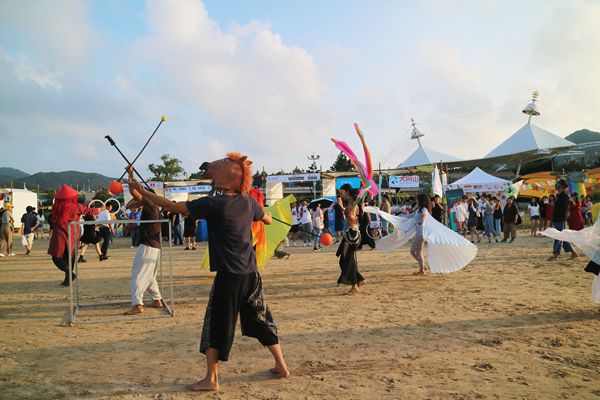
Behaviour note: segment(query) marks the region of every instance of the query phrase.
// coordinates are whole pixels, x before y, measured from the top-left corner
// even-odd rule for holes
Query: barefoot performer
[[[271,215],[264,212],[255,200],[248,195],[251,182],[251,161],[238,153],[228,153],[224,159],[202,164],[201,168],[204,172],[202,179],[212,179],[214,195],[187,202],[175,203],[147,191],[130,175],[130,186],[144,198],[148,198],[157,205],[173,213],[191,214],[194,218],[207,220],[210,255],[210,269],[216,273],[206,311],[200,343],[200,351],[205,354],[207,363],[207,373],[203,379],[186,387],[193,391],[219,391],[218,374],[218,362],[228,360],[230,350],[233,342],[238,313],[240,317],[243,335],[255,338],[271,352],[275,361],[275,367],[270,370],[274,375],[284,378],[290,375],[283,357],[275,324],[263,297],[262,282],[257,269],[256,256],[252,246],[251,226],[253,221],[261,221],[267,224],[271,224]]]
[[[361,287],[365,284],[364,278],[358,271],[358,264],[356,252],[361,243],[361,235],[359,230],[360,206],[357,201],[358,191],[346,183],[339,188],[340,195],[344,201],[348,201],[345,210],[345,215],[347,223],[347,228],[336,254],[339,258],[339,262],[341,273],[337,283],[352,286],[347,294],[354,294],[359,292]]]
[[[160,223],[140,223],[138,231],[139,233],[139,245],[132,265],[131,286],[132,308],[124,314],[131,315],[140,314],[144,312],[143,295],[147,291],[152,299],[152,303],[147,306],[154,308],[163,308],[162,299],[156,277],[161,256],[161,242]],[[132,209],[142,207],[141,218],[142,221],[156,220],[160,219],[159,207],[148,197],[142,197],[141,194],[130,186],[130,192],[133,198],[125,207]],[[128,170],[130,176],[133,176],[133,169]]]
[[[67,246],[69,223],[75,221],[79,221],[81,215],[97,215],[105,208],[89,208],[78,203],[78,192],[67,185],[63,185],[55,195],[54,200],[51,221],[54,225],[47,253],[52,256],[52,259],[57,268],[65,273],[65,277],[61,285],[65,286],[69,286],[69,267],[68,250]],[[79,226],[71,226],[71,233],[72,243],[70,244],[73,258],[75,255],[75,244],[78,240],[80,231]],[[71,276],[72,280],[76,279],[74,272]],[[74,258],[71,265],[74,265]]]
[[[359,273],[357,264],[356,251],[361,245],[362,240],[359,228],[359,222],[362,215],[362,204],[368,194],[375,196],[378,194],[378,187],[373,178],[373,171],[370,151],[367,146],[365,141],[364,136],[357,123],[354,123],[354,128],[361,142],[365,158],[365,164],[362,163],[347,143],[335,139],[331,139],[337,149],[346,154],[358,173],[362,183],[362,187],[360,191],[354,189],[348,184],[344,184],[340,189],[340,196],[349,203],[346,208],[345,213],[347,224],[347,230],[336,254],[340,258],[339,261],[342,272],[338,281],[338,285],[343,284],[352,285],[349,294],[354,294],[359,292],[359,288],[365,284],[364,278]]]

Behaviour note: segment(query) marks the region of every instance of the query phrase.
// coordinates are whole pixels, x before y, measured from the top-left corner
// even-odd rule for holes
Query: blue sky
[[[0,1],[0,133],[3,141],[1,166],[13,166],[27,172],[81,170],[119,176],[122,163],[103,138],[109,133],[126,153],[135,154],[164,113],[169,118],[140,160],[143,167],[167,153],[180,158],[191,173],[202,163],[234,149],[248,154],[257,167],[273,171],[308,165],[307,154],[320,153],[326,169],[338,154],[328,139],[333,136],[358,146],[351,124],[356,120],[364,130],[375,160],[387,168],[402,162],[416,147],[407,134],[413,116],[425,133],[424,146],[467,159],[484,156],[527,121],[521,111],[534,89],[539,90],[541,115],[534,123],[563,137],[581,127],[600,131],[600,81],[596,72],[600,59],[600,3],[592,1],[299,1],[110,1],[43,0],[39,1]]]

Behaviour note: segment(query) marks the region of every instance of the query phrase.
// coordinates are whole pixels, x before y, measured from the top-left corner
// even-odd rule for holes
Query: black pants
[[[274,323],[271,313],[264,300],[261,277],[258,272],[242,275],[223,272],[217,272],[213,284],[206,311],[200,344],[200,352],[205,353],[208,347],[217,349],[219,354],[219,360],[227,362],[233,342],[237,320],[239,313],[240,317],[242,335],[255,338],[264,346],[268,346],[278,344],[277,328]]]
[[[65,281],[69,280],[68,279],[69,264],[68,257],[68,251],[66,248],[62,256],[63,257],[58,257],[52,256],[52,260],[53,262],[57,268],[65,273]],[[72,257],[72,261],[71,265],[74,266],[75,264],[75,252]]]
[[[103,242],[101,248],[101,254],[104,256],[108,255],[107,254],[108,249],[111,235],[110,230],[108,227],[103,226],[99,228],[99,233],[103,240]]]

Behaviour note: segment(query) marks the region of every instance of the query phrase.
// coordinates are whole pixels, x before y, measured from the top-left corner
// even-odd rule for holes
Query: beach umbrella
[[[334,202],[331,198],[322,197],[312,200],[309,205],[309,208],[316,208],[317,204],[320,204],[322,209],[324,209],[330,207]]]

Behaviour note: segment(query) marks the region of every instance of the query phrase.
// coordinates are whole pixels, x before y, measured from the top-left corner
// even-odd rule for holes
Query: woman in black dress
[[[356,252],[361,242],[361,235],[358,229],[359,221],[362,211],[357,201],[358,190],[351,188],[350,184],[345,184],[340,189],[340,193],[343,199],[348,202],[345,212],[347,227],[345,234],[336,253],[339,258],[339,262],[341,273],[337,283],[352,286],[347,294],[353,294],[358,293],[361,287],[365,284],[365,280],[358,271],[358,266]]]
[[[478,237],[477,238],[477,243],[481,242],[481,239],[477,231],[478,222],[479,214],[477,208],[476,202],[474,198],[468,198],[468,219],[467,224],[471,238],[471,242],[474,243],[474,236]]]
[[[100,257],[102,255],[99,242],[103,240],[98,234],[96,230],[96,225],[83,225],[83,234],[80,240],[82,246],[78,262],[82,263],[87,261],[84,257],[89,245],[94,245],[97,253]],[[94,221],[95,217],[92,215],[84,215],[84,221]]]

